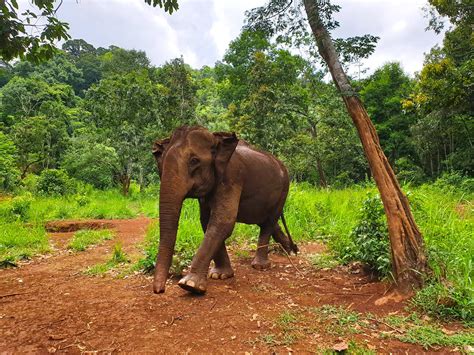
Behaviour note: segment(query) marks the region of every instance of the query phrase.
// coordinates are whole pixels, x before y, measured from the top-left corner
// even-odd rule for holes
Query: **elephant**
[[[161,182],[159,196],[160,239],[157,256],[153,285],[154,293],[164,293],[173,254],[181,209],[184,199],[194,198],[199,200],[200,220],[204,234],[204,239],[193,258],[189,271],[177,284],[185,290],[198,294],[206,293],[207,286],[207,278],[218,279],[225,279],[235,276],[224,241],[231,235],[236,222],[259,225],[260,229],[257,251],[251,265],[257,269],[267,269],[270,265],[268,258],[268,243],[271,235],[289,253],[298,253],[298,248],[292,239],[283,216],[283,209],[289,189],[289,180],[288,171],[281,161],[269,153],[254,148],[243,140],[239,140],[235,133],[217,132],[213,133],[201,126],[182,126],[174,131],[171,137],[156,141],[152,148]],[[284,234],[278,223],[281,216],[287,235]],[[209,271],[211,260],[214,260],[214,267]]]

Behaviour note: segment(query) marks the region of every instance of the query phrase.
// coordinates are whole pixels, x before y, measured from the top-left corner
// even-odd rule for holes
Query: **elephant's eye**
[[[197,157],[191,157],[189,161],[189,165],[188,170],[189,168],[189,173],[192,177],[199,169],[200,161]]]
[[[189,162],[189,164],[191,167],[195,167],[195,166],[199,165],[200,161],[198,158],[194,157],[192,157]]]

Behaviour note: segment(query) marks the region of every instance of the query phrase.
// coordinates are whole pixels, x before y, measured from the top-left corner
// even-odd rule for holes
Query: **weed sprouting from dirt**
[[[123,250],[121,243],[117,243],[114,245],[114,249],[110,258],[107,262],[103,263],[97,264],[86,269],[85,272],[86,274],[95,276],[104,274],[119,267],[123,267],[130,264],[130,259]],[[118,274],[120,275],[124,274],[128,270],[121,270],[125,272]]]

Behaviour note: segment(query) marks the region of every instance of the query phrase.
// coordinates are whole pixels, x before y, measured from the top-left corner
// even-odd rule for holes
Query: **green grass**
[[[414,306],[432,315],[444,318],[449,317],[461,318],[468,323],[474,323],[474,217],[473,208],[474,194],[458,188],[437,183],[404,189],[409,195],[415,219],[423,234],[433,274],[427,282],[428,287],[421,291],[413,301]],[[34,196],[26,192],[20,196],[0,199],[0,225],[15,223],[23,228],[10,228],[0,236],[1,253],[15,259],[44,252],[47,241],[42,230],[24,225],[40,225],[50,220],[63,219],[108,218],[131,218],[141,215],[157,217],[158,196],[157,188],[153,187],[143,193],[134,192],[127,198],[115,190],[106,191],[86,190],[80,194],[64,197],[54,197]],[[313,257],[315,267],[326,268],[341,262],[354,245],[351,232],[358,222],[359,212],[368,192],[377,193],[375,186],[355,186],[339,190],[321,190],[304,183],[292,184],[284,212],[291,234],[296,242],[323,241],[328,245],[329,254]],[[183,206],[178,235],[173,270],[178,273],[187,266],[201,243],[203,236],[199,220],[199,210],[197,200],[187,200]],[[240,256],[249,256],[249,250],[255,249],[259,227],[237,224],[228,243],[234,243],[234,248]],[[159,224],[154,222],[149,228],[144,245],[144,257],[140,262],[140,267],[149,270],[153,269],[155,260],[159,235]],[[23,243],[27,245],[44,245],[40,247],[21,247]],[[42,244],[32,240],[43,240]],[[27,238],[19,236],[31,234]],[[18,239],[17,243],[8,240]]]
[[[31,194],[24,193],[31,201],[27,207],[27,211],[22,210],[18,211],[19,207],[23,207],[20,203],[24,200],[23,196],[17,197],[13,199],[7,199],[0,201],[0,220],[9,221],[19,218],[18,212],[21,212],[22,221],[29,222],[41,223],[53,220],[70,219],[117,219],[132,218],[141,215],[152,217],[157,217],[157,207],[158,199],[156,195],[149,193],[137,193],[129,197],[123,196],[118,190],[100,191],[95,189],[84,194],[65,196],[36,196],[32,197]]]
[[[81,230],[76,232],[71,240],[68,245],[68,248],[77,251],[82,251],[86,250],[89,246],[93,245],[98,244],[105,240],[109,240],[113,238],[113,233],[109,230]]]
[[[394,337],[401,341],[408,343],[418,344],[427,349],[438,346],[456,347],[468,345],[473,346],[474,344],[474,331],[470,330],[462,330],[450,331],[445,329],[438,323],[428,320],[423,320],[415,313],[405,316],[392,315],[382,319],[385,323],[390,325],[399,330],[400,334],[395,335],[391,334],[390,336]]]
[[[330,269],[335,267],[340,264],[339,263],[332,254],[326,253],[323,253],[319,254],[314,254],[308,255],[308,259],[311,263],[316,269]]]
[[[37,254],[45,253],[49,251],[49,245],[47,235],[44,228],[41,226],[26,226],[20,222],[13,222],[11,223],[0,223],[0,267],[3,266],[15,265],[18,260],[23,259],[27,259]]]

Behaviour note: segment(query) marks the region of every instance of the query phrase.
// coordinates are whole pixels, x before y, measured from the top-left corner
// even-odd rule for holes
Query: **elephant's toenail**
[[[187,285],[194,288],[195,286],[195,282],[191,280],[190,280],[186,282]]]
[[[217,273],[213,273],[212,275],[211,273],[211,278],[214,279],[219,279],[219,275]]]

